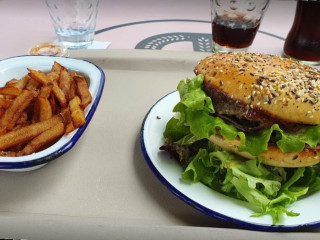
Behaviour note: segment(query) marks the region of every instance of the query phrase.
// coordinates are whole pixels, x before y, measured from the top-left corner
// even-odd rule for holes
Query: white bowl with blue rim
[[[0,170],[21,171],[25,171],[34,170],[43,166],[50,161],[55,159],[70,150],[76,143],[84,132],[95,112],[100,100],[103,91],[105,80],[105,75],[101,68],[91,62],[84,60],[63,57],[43,56],[19,56],[6,59],[0,61],[0,86],[4,86],[6,82],[14,78],[19,79],[28,74],[27,68],[48,72],[50,71],[55,61],[66,67],[69,71],[82,74],[89,79],[89,90],[92,96],[92,102],[86,107],[85,111],[86,121],[85,125],[77,129],[71,133],[63,136],[53,145],[39,152],[24,156],[18,157],[0,157]]]

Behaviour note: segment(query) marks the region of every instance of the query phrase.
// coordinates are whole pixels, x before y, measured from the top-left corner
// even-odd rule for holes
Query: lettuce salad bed
[[[206,139],[211,135],[217,133],[227,139],[232,140],[238,137],[240,141],[240,151],[246,151],[256,156],[267,150],[268,142],[273,142],[284,152],[301,152],[305,146],[316,147],[320,141],[320,126],[309,126],[295,135],[284,132],[277,124],[254,135],[241,132],[218,117],[214,116],[214,108],[211,100],[201,88],[203,81],[203,76],[199,75],[191,80],[181,81],[177,87],[181,100],[174,108],[175,116],[170,119],[163,134],[165,140],[164,149],[171,151],[178,157],[184,171],[182,175],[183,179],[194,182],[200,182],[215,190],[231,197],[246,201],[258,207],[258,211],[253,213],[252,216],[261,216],[269,213],[273,219],[273,224],[278,223],[281,215],[295,216],[300,215],[285,208],[296,201],[300,197],[306,196],[320,189],[320,168],[319,164],[311,167],[291,168],[274,167],[263,165],[259,157],[249,160],[223,150]]]

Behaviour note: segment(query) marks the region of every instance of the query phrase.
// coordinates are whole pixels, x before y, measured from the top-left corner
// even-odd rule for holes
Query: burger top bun
[[[320,71],[313,67],[301,64],[285,58],[265,54],[249,53],[216,53],[201,60],[195,69],[195,74],[204,74],[204,84],[216,89],[227,95],[233,100],[241,102],[251,108],[256,108],[269,114],[273,117],[281,119],[285,121],[295,123],[316,125],[320,124]]]

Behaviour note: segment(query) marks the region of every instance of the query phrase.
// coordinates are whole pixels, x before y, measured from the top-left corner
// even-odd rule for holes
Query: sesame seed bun
[[[248,109],[254,109],[271,119],[300,124],[305,124],[316,125],[320,124],[320,71],[310,66],[304,65],[285,58],[265,54],[247,53],[216,53],[200,61],[195,70],[195,74],[204,74],[204,85],[209,89],[214,89],[238,103],[246,105]]]

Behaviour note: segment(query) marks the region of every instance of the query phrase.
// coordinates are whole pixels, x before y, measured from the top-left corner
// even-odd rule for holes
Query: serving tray
[[[136,240],[148,236],[148,239],[158,239],[160,233],[173,239],[209,239],[213,236],[219,239],[255,239],[257,233],[240,229],[236,225],[210,217],[196,210],[176,197],[162,184],[155,177],[145,161],[140,146],[140,128],[146,114],[156,101],[176,88],[179,80],[194,76],[193,70],[198,61],[211,53],[138,50],[86,50],[82,51],[72,51],[70,57],[85,59],[101,67],[106,77],[104,90],[98,107],[88,127],[74,147],[64,155],[35,171],[18,173],[0,172],[0,233],[4,236],[42,239],[55,232],[55,239],[91,239],[111,239],[116,236],[129,237]],[[307,233],[286,233],[287,239],[318,239],[319,232]],[[263,233],[259,233],[259,239],[282,239],[283,235]]]

